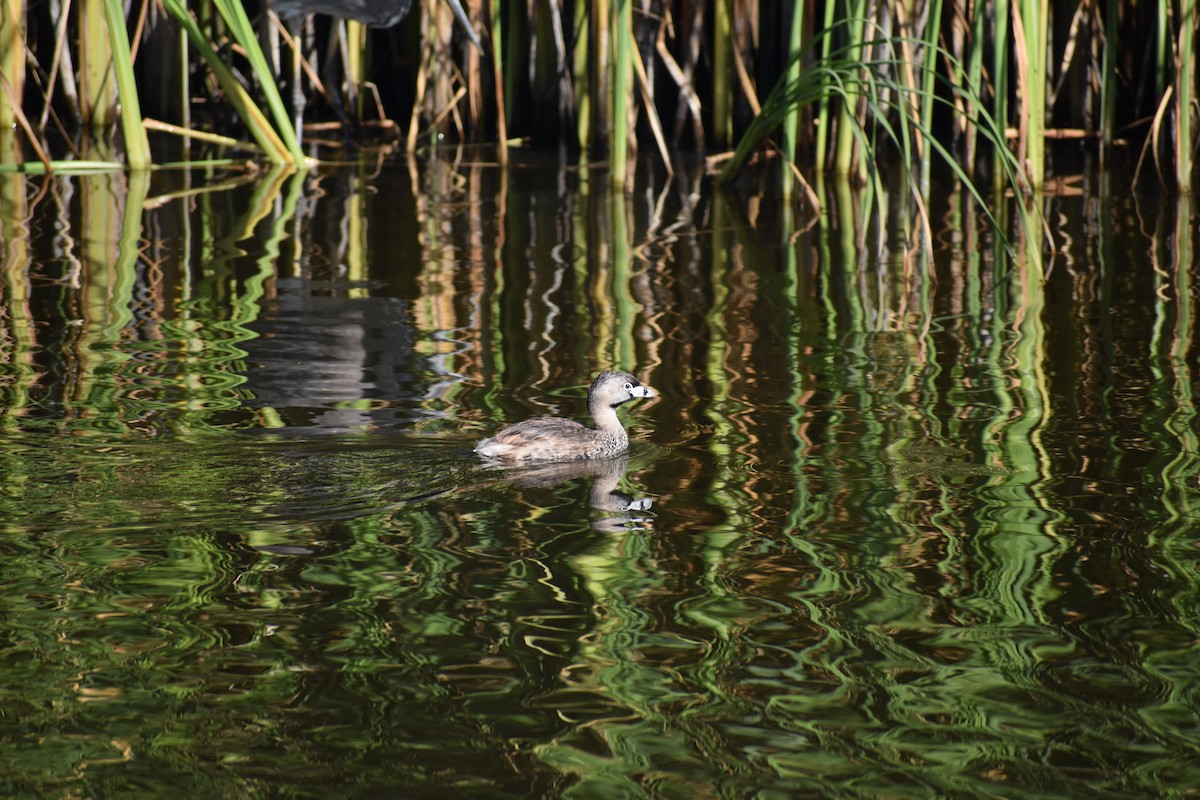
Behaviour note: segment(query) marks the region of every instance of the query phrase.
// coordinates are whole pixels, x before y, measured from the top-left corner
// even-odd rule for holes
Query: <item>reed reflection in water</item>
[[[898,211],[885,227],[863,220],[849,190],[828,196],[824,216],[791,220],[769,196],[715,192],[697,165],[666,181],[646,171],[628,197],[586,171],[531,157],[501,168],[463,156],[357,172],[226,177],[199,187],[180,177],[2,178],[4,269],[0,339],[7,660],[1,671],[4,795],[376,796],[387,792],[428,796],[1182,796],[1200,781],[1196,761],[1197,523],[1193,207],[1114,193],[1085,175],[1083,196],[1043,199],[1061,253],[1048,274],[1005,252],[956,195],[943,197],[931,259],[896,249],[916,236]],[[628,460],[491,470],[470,455],[471,443],[504,423],[541,413],[582,418],[588,377],[611,366],[631,369],[661,395],[626,417],[634,444]]]

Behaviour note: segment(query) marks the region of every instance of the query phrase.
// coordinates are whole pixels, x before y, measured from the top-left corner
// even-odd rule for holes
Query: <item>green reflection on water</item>
[[[435,160],[406,170],[299,176],[276,173],[230,188],[128,184],[119,176],[60,179],[39,199],[31,184],[5,176],[1,450],[4,587],[0,794],[15,796],[281,796],[1174,797],[1200,784],[1197,754],[1197,467],[1190,206],[1166,209],[1162,231],[1130,229],[1127,210],[1054,199],[1063,226],[1078,233],[1047,277],[1005,260],[972,230],[971,214],[951,214],[932,261],[861,252],[857,201],[848,187],[812,226],[745,212],[746,198],[709,195],[700,170],[623,196],[556,164],[461,169]],[[661,393],[627,414],[636,445],[628,462],[529,470],[487,470],[470,456],[471,441],[516,416],[580,413],[589,376],[615,357]]]

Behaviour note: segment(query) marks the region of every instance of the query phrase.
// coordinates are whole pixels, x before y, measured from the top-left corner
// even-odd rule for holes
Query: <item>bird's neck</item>
[[[602,432],[611,435],[622,437],[626,436],[624,429],[617,415],[616,409],[602,402],[593,402],[590,406],[590,411],[597,429]]]

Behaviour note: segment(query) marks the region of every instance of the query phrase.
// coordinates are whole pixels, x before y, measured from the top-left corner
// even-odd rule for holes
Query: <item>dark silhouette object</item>
[[[276,0],[275,9],[281,18],[290,19],[312,13],[321,13],[342,18],[353,19],[370,26],[384,28],[394,26],[403,20],[411,9],[413,0]],[[445,0],[452,10],[457,20],[476,48],[482,50],[480,42],[459,0]]]

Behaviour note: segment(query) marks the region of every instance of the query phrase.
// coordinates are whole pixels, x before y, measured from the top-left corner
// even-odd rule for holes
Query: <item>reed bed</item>
[[[501,159],[509,146],[525,144],[562,148],[592,162],[608,161],[613,182],[626,185],[637,159],[656,159],[670,172],[674,150],[737,154],[721,167],[727,180],[749,161],[773,158],[785,165],[786,191],[813,199],[812,183],[826,174],[870,184],[888,163],[909,168],[916,196],[925,195],[936,163],[979,190],[1041,191],[1055,175],[1055,142],[1071,141],[1106,159],[1113,147],[1130,147],[1165,186],[1188,191],[1194,179],[1195,31],[1199,13],[1194,0],[1057,4],[1036,0],[812,1],[694,0],[552,0],[541,2],[415,0],[409,13],[389,28],[367,28],[355,20],[320,14],[295,14],[302,2],[289,0],[283,20],[270,2],[152,0],[25,4],[5,0],[0,27],[0,88],[11,102],[0,102],[0,127],[21,132],[0,138],[2,169],[63,170],[99,149],[102,161],[142,169],[179,148],[147,146],[146,130],[174,130],[183,133],[182,161],[249,156],[287,165],[340,157],[346,145],[419,148],[443,141],[498,142]],[[248,155],[211,139],[212,134],[255,143]],[[117,149],[90,145],[117,139]]]

